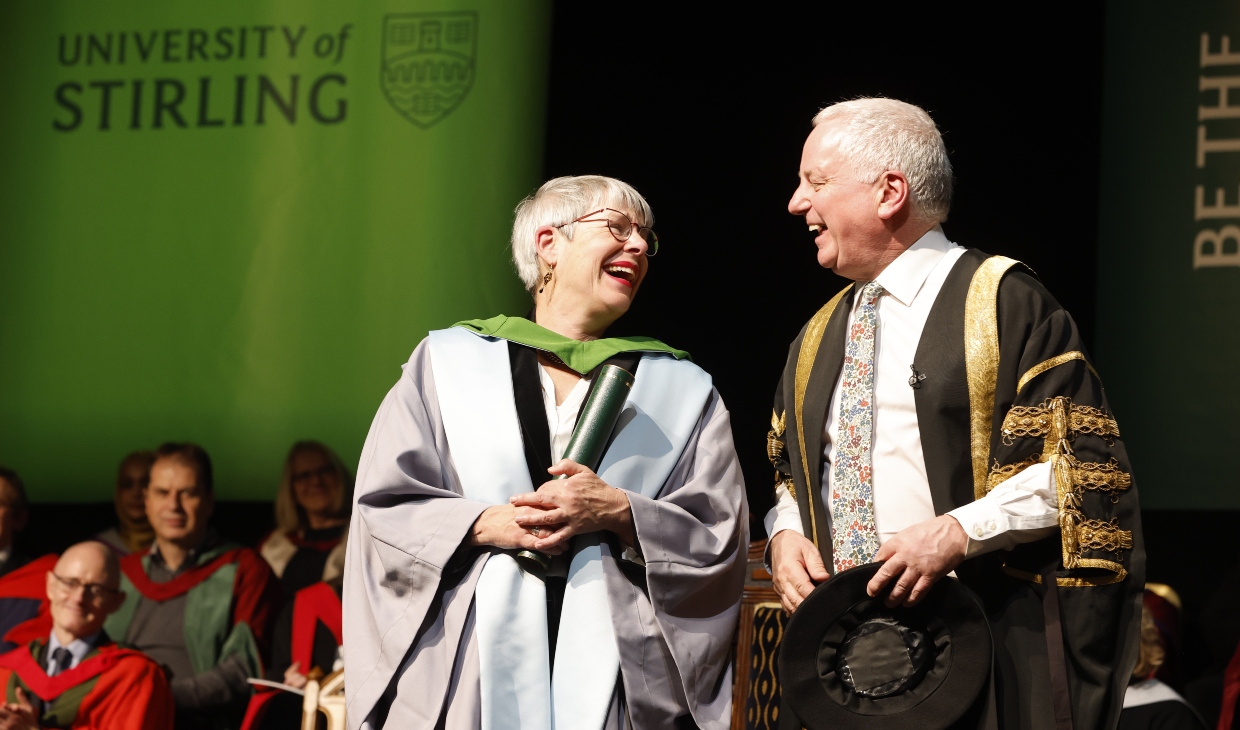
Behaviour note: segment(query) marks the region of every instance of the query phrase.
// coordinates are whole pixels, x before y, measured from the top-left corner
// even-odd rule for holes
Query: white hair
[[[893,99],[878,97],[854,99],[827,106],[817,113],[813,121],[815,127],[828,123],[836,124],[838,131],[838,149],[862,183],[874,182],[885,171],[899,171],[908,179],[913,213],[919,217],[940,222],[947,220],[952,194],[952,169],[941,134],[929,114],[915,105]]]
[[[513,263],[520,278],[528,291],[533,293],[540,282],[541,273],[536,247],[536,231],[543,226],[563,226],[559,228],[570,241],[573,237],[576,225],[569,222],[600,208],[610,207],[634,216],[633,223],[645,227],[653,226],[654,220],[650,205],[633,187],[617,179],[595,175],[559,177],[546,182],[532,195],[521,201],[516,208],[511,241]]]

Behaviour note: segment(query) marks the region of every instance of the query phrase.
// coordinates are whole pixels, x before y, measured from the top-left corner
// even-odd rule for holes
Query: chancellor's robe
[[[1061,714],[1070,710],[1074,728],[1114,728],[1137,653],[1145,563],[1136,490],[1119,429],[1073,319],[1021,264],[970,249],[955,263],[930,311],[913,362],[917,416],[934,509],[940,515],[983,496],[995,485],[1039,461],[1052,461],[1059,499],[1060,531],[1044,539],[967,559],[955,572],[984,602],[995,642],[994,683],[1000,729],[1054,730],[1057,703]],[[819,311],[793,342],[775,401],[768,451],[779,483],[786,484],[795,495],[805,534],[815,541],[829,567],[832,563],[829,515],[821,500],[822,428],[843,363],[847,321],[856,287],[848,286]],[[1046,596],[1046,586],[1053,575],[1056,593]]]
[[[174,711],[171,693],[161,667],[139,652],[121,649],[106,638],[88,653],[77,667],[49,678],[43,670],[47,639],[40,639],[0,656],[0,686],[4,687],[6,703],[18,702],[16,690],[20,687],[28,698],[38,697],[42,702],[39,723],[43,728],[70,728],[74,730],[168,730],[172,728]]]
[[[345,669],[349,727],[472,730],[481,726],[479,649],[475,626],[475,588],[489,558],[498,551],[461,547],[472,525],[489,504],[465,498],[444,423],[427,340],[418,346],[378,411],[362,454],[346,561],[344,596]],[[711,388],[686,445],[656,497],[630,492],[629,499],[644,564],[623,558],[616,536],[602,532],[602,568],[621,668],[616,694],[624,699],[626,712],[607,717],[606,727],[726,729],[730,719],[730,647],[743,586],[748,539],[746,502],[727,412],[716,390]],[[512,389],[531,479],[536,487],[549,479],[536,454],[550,463],[547,423],[538,389],[537,363],[532,350],[509,342]],[[528,727],[523,719],[505,718],[501,727]]]

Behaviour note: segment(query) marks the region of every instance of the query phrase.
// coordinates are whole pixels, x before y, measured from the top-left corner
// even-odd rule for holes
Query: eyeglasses
[[[64,578],[53,572],[50,573],[59,583],[62,588],[67,594],[71,594],[82,588],[84,598],[93,602],[97,601],[107,596],[114,594],[118,591],[101,584],[88,583],[84,583],[75,578]]]
[[[618,210],[609,208],[603,208],[586,214],[569,222],[552,226],[558,228],[581,222],[606,222],[609,230],[618,241],[628,241],[635,229],[647,244],[646,257],[652,257],[657,254],[659,247],[658,239],[652,228],[638,226],[624,213]],[[589,217],[604,212],[608,213],[605,218],[593,219]]]
[[[291,483],[296,484],[308,481],[315,477],[323,479],[336,473],[335,469],[331,464],[326,464],[316,469],[294,473],[291,477]]]

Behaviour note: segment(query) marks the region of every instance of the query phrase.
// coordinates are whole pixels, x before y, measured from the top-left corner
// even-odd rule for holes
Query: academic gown
[[[380,406],[362,454],[346,562],[344,597],[345,664],[349,727],[474,730],[481,724],[478,646],[474,623],[474,590],[491,551],[462,549],[462,541],[488,504],[464,498],[441,416],[427,340],[415,349],[401,377]],[[734,449],[728,413],[714,388],[672,473],[655,499],[629,492],[632,514],[645,565],[621,559],[621,547],[613,535],[603,532],[602,557],[608,601],[620,657],[620,687],[631,728],[727,728],[730,718],[730,649],[746,570],[748,519],[743,482]],[[510,357],[517,410],[539,415],[521,418],[526,454],[547,444],[548,431],[538,389],[534,351],[509,344]],[[626,718],[609,710],[606,727],[619,727]],[[542,419],[541,435],[531,438],[538,419]],[[544,471],[535,486],[550,479]]]
[[[321,678],[334,672],[340,651],[342,612],[341,598],[342,578],[321,582],[301,589],[285,607],[276,622],[272,642],[272,661],[265,676],[268,680],[283,683],[286,670],[296,661],[302,674],[308,674],[317,669]],[[262,688],[251,697],[242,730],[258,729],[263,730],[300,727],[302,716],[302,696],[287,692]]]
[[[155,583],[148,577],[152,558],[149,551],[131,554],[122,559],[121,587],[127,599],[105,622],[105,631],[141,648],[141,639],[133,636],[134,618],[141,602],[162,604],[183,599],[181,618],[185,646],[195,676],[200,676],[228,660],[239,662],[248,677],[261,677],[272,625],[279,607],[279,588],[265,561],[254,550],[224,541],[206,549],[196,557],[196,563],[167,582]],[[188,714],[213,727],[227,726],[244,706],[245,698],[237,698],[235,707],[218,706],[206,709],[181,709],[182,716]]]
[[[290,602],[298,591],[312,584],[339,578],[343,566],[344,542],[346,527],[342,526],[316,530],[307,529],[301,533],[272,530],[259,545],[258,551],[267,562],[280,583],[285,602]]]
[[[1056,704],[1071,712],[1074,728],[1114,728],[1137,653],[1145,561],[1136,488],[1119,430],[1073,319],[1022,264],[970,249],[956,262],[931,309],[915,356],[917,416],[935,512],[940,515],[985,495],[989,489],[1038,461],[1052,461],[1060,500],[1060,531],[1045,539],[965,560],[955,571],[984,603],[994,640],[994,680],[999,728],[1053,730]],[[827,566],[833,564],[829,517],[821,498],[822,429],[843,361],[848,316],[856,289],[851,285],[824,306],[793,341],[776,398],[767,450],[780,482],[794,491],[805,533],[817,543]],[[1055,576],[1056,590],[1048,596],[1049,575]]]
[[[18,702],[16,690],[19,686],[29,697],[40,696],[43,704],[39,719],[40,727],[80,730],[167,730],[172,727],[174,708],[170,690],[161,668],[140,652],[121,649],[108,639],[92,649],[77,667],[48,678],[42,666],[45,661],[47,638],[13,650],[0,658],[0,685],[5,688],[5,702]]]
[[[46,574],[54,568],[59,558],[55,553],[41,557],[0,578],[0,654],[8,652],[37,638],[47,636],[51,630],[50,604],[47,598]]]

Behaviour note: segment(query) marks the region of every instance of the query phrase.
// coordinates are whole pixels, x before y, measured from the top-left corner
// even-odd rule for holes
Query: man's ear
[[[54,581],[56,581],[52,571],[47,571],[45,578],[45,584],[46,582],[45,593],[50,601],[54,586]]]
[[[558,254],[555,236],[556,229],[550,225],[538,228],[535,232],[535,250],[538,257],[549,267],[554,267],[557,263],[557,256]]]
[[[908,180],[902,172],[889,170],[883,173],[876,182],[877,212],[880,219],[888,220],[903,212],[907,213],[910,205],[910,190]]]

